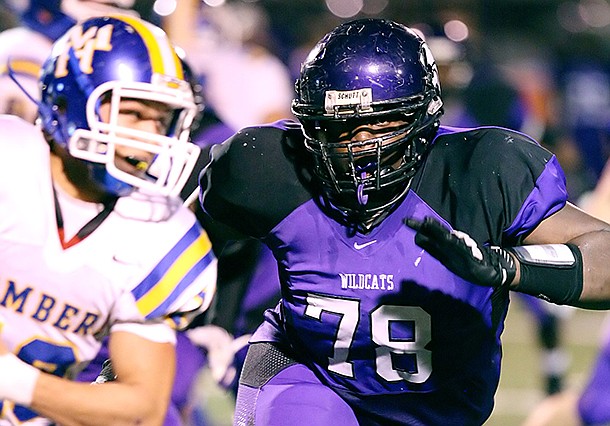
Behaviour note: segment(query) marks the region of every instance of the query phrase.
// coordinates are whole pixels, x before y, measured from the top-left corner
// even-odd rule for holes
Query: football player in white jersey
[[[119,16],[91,18],[72,28],[53,45],[52,53],[43,66],[40,80],[39,125],[34,125],[14,116],[0,116],[0,317],[0,424],[162,424],[168,404],[175,365],[175,330],[187,325],[190,319],[207,308],[216,288],[216,262],[209,240],[191,211],[177,197],[194,164],[199,149],[188,141],[188,129],[197,110],[179,58],[162,30],[135,17]],[[70,381],[99,350],[101,340],[108,335],[111,361],[119,379],[101,386]]]

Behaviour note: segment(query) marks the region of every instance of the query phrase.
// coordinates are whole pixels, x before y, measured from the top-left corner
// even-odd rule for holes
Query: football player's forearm
[[[161,425],[165,417],[171,389],[152,389],[145,387],[117,382],[106,383],[101,385],[93,385],[86,383],[72,382],[43,372],[39,377],[34,390],[31,408],[39,414],[52,419],[57,423],[68,426],[73,425]]]
[[[511,289],[546,298],[555,303],[563,303],[588,309],[610,309],[610,269],[608,265],[610,261],[610,253],[608,249],[610,242],[610,232],[605,230],[599,230],[583,234],[570,240],[568,244],[551,246],[559,262],[555,262],[544,255],[538,259],[540,265],[536,266],[537,260],[524,262],[522,256],[516,256],[517,274],[511,285]],[[510,249],[514,256],[520,250],[522,255],[533,249],[546,246],[531,245],[518,247]],[[568,256],[560,255],[562,251],[567,252]],[[572,251],[573,257],[569,254],[568,247]],[[572,266],[567,261],[571,256]]]
[[[564,304],[592,309],[610,309],[610,230],[605,228],[591,230],[572,238],[564,244],[560,243],[532,244],[507,248],[482,246],[465,233],[447,228],[435,219],[425,218],[424,222],[407,218],[405,224],[416,231],[415,242],[457,275],[473,283],[497,288],[508,285],[510,289],[542,298],[557,304]],[[598,222],[594,222],[589,228],[597,226]],[[547,237],[543,242],[553,241]]]
[[[591,309],[610,309],[610,251],[608,248],[610,245],[610,231],[604,230],[594,232],[588,233],[574,239],[571,242],[578,245],[582,253],[583,269],[583,288],[579,301],[575,305],[581,307]]]
[[[580,248],[575,244],[555,244],[529,245],[510,247],[505,250],[513,257],[516,271],[515,277],[510,285],[510,289],[538,297],[554,303],[573,305],[577,303],[582,293],[583,283],[583,269],[582,254]]]

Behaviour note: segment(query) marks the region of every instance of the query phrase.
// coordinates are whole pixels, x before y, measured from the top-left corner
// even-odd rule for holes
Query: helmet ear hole
[[[44,102],[39,102],[38,107],[38,114],[40,118],[45,135],[52,141],[51,146],[58,145],[65,146],[58,141],[65,140],[67,136],[63,132],[67,131],[64,117],[67,105],[67,99],[63,96],[58,96],[51,105]]]
[[[55,110],[57,114],[65,114],[67,107],[68,102],[65,96],[58,96],[55,101],[53,106],[54,112]]]

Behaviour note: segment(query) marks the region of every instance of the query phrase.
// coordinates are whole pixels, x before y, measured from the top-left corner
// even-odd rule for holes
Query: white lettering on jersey
[[[394,274],[346,273],[340,273],[341,285],[341,289],[354,289],[377,290],[391,291],[394,290]]]

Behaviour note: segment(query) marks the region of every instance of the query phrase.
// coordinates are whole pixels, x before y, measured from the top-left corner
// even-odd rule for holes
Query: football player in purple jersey
[[[511,290],[537,295],[555,303],[602,309],[610,308],[610,272],[606,266],[610,243],[609,226],[568,203],[564,175],[554,155],[525,134],[497,127],[450,128],[439,125],[443,105],[436,65],[427,45],[415,32],[400,24],[382,19],[363,19],[341,24],[322,38],[302,65],[292,109],[300,123],[286,121],[243,129],[210,153],[211,161],[200,177],[202,207],[211,217],[246,235],[259,238],[270,248],[278,264],[282,297],[276,308],[265,312],[264,321],[252,337],[240,380],[234,421],[236,425],[291,425],[307,423],[318,425],[481,425],[490,416],[500,375],[501,338]]]

